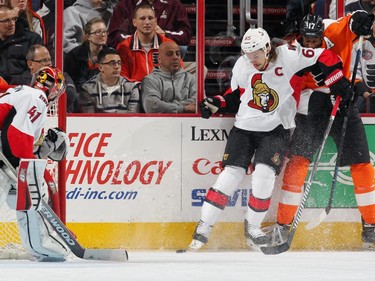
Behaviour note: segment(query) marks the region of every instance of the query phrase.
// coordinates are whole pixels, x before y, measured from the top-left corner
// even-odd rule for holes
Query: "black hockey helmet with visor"
[[[322,37],[324,30],[324,24],[322,19],[320,16],[316,15],[307,14],[303,19],[301,23],[300,31],[302,36],[307,37]]]

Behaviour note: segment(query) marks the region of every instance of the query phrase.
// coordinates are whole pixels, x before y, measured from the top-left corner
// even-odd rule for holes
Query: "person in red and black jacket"
[[[118,44],[128,37],[134,34],[136,28],[133,26],[132,21],[133,16],[136,6],[145,3],[149,3],[154,9],[158,24],[155,30],[158,33],[174,41],[179,45],[185,46],[189,44],[192,34],[190,23],[184,6],[179,0],[121,0],[115,8],[109,24],[109,31],[108,44],[113,47],[116,48]]]
[[[133,24],[137,29],[133,35],[129,37],[118,45],[117,48],[122,61],[121,75],[131,80],[140,82],[146,76],[151,73],[154,67],[159,65],[158,56],[159,46],[165,42],[173,42],[173,40],[156,32],[157,22],[155,12],[151,5],[143,3],[137,6],[133,19]],[[180,60],[182,67],[183,65],[182,59]]]

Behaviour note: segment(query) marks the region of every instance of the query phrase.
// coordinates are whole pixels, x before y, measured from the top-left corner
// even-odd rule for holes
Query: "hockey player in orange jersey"
[[[319,70],[311,76],[306,78],[296,118],[297,127],[293,135],[289,157],[290,159],[286,167],[283,179],[281,198],[278,205],[277,220],[281,232],[286,236],[298,207],[305,179],[308,173],[308,167],[322,142],[324,133],[332,107],[333,98],[329,93],[329,89],[321,82]],[[357,106],[354,104],[349,116],[342,156],[340,160],[340,166],[350,166],[350,170],[353,180],[355,197],[362,219],[363,228],[362,233],[363,242],[375,243],[375,189],[374,168],[370,161],[369,151],[364,128]],[[323,47],[335,51],[343,61],[344,74],[350,79],[350,63],[353,44],[359,36],[371,35],[374,16],[364,11],[357,11],[336,21],[328,20],[322,20],[319,16],[308,15],[303,19],[301,27],[301,37],[298,41],[302,46],[313,48]],[[337,145],[339,142],[343,121],[349,101],[341,100],[340,109],[333,124],[331,135]]]

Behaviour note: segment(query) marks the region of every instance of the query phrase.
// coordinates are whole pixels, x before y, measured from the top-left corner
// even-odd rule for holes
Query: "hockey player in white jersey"
[[[234,125],[229,135],[222,162],[224,168],[214,184],[209,190],[202,207],[200,220],[193,235],[193,239],[189,247],[192,251],[198,249],[208,242],[209,235],[220,214],[227,204],[229,196],[238,188],[248,169],[252,159],[254,169],[251,182],[252,190],[248,200],[248,206],[244,222],[246,238],[251,245],[260,245],[267,244],[270,238],[261,230],[261,224],[269,207],[276,176],[281,170],[290,135],[290,130],[296,126],[294,120],[299,99],[301,77],[313,67],[321,68],[327,86],[331,87],[331,92],[348,98],[351,93],[350,83],[344,76],[342,72],[342,63],[338,56],[331,51],[323,49],[309,49],[287,45],[273,48],[268,34],[263,28],[248,29],[243,38],[241,46],[243,53],[234,66],[231,84],[231,91],[223,96],[216,96],[204,99],[200,105],[201,112],[203,118],[208,118],[214,113],[236,113]]]
[[[69,144],[66,134],[56,128],[49,129],[45,137],[44,128],[47,118],[47,112],[50,106],[65,90],[64,78],[59,69],[50,67],[43,67],[33,77],[31,86],[18,86],[10,89],[5,93],[0,95],[0,132],[1,136],[0,149],[2,153],[14,167],[18,167],[21,159],[27,159],[31,162],[39,158],[48,158],[58,161],[65,157]],[[44,167],[33,180],[41,183],[36,192],[25,193],[24,197],[19,189],[20,181],[16,182],[16,178],[10,173],[6,165],[0,160],[0,207],[6,201],[11,209],[17,209],[17,220],[23,245],[38,261],[63,261],[69,252],[59,237],[53,232],[48,224],[38,212],[38,205],[33,205],[36,201],[40,202],[41,198],[48,199],[49,192],[43,177]],[[28,175],[35,174],[30,170]],[[11,190],[18,189],[16,194]],[[33,165],[29,165],[31,170]],[[35,173],[39,172],[35,168]]]

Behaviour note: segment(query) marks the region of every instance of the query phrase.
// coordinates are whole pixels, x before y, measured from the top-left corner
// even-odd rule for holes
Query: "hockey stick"
[[[337,179],[340,162],[342,155],[343,151],[343,147],[345,139],[348,122],[354,102],[355,98],[355,94],[356,93],[352,92],[352,94],[347,111],[344,117],[339,144],[337,148],[337,155],[334,172],[331,185],[330,196],[328,201],[328,205],[324,209],[316,220],[311,221],[306,225],[306,229],[310,230],[318,226],[322,222],[323,222],[328,215],[332,208],[333,204],[333,198],[337,183]],[[358,46],[354,65],[353,70],[351,85],[353,91],[358,67],[360,58],[361,57],[363,40],[363,36],[360,36],[358,43]]]
[[[332,110],[327,127],[324,133],[323,140],[319,148],[319,150],[313,165],[313,168],[309,176],[307,183],[306,183],[301,201],[299,205],[291,227],[289,231],[288,239],[283,243],[278,245],[261,247],[260,248],[263,253],[267,255],[273,255],[282,253],[288,250],[290,247],[298,225],[309,194],[313,179],[317,170],[321,156],[323,151],[330,132],[341,100],[341,96],[337,96],[336,101]]]
[[[82,247],[60,219],[57,216],[45,200],[42,200],[42,206],[40,211],[38,211],[49,223],[55,231],[65,243],[74,255],[81,259],[96,260],[121,261],[128,261],[128,254],[126,250],[116,249],[94,249],[86,248]],[[3,170],[12,178],[17,178],[17,171],[11,164],[2,152],[0,150],[0,159],[7,166],[9,170]]]

